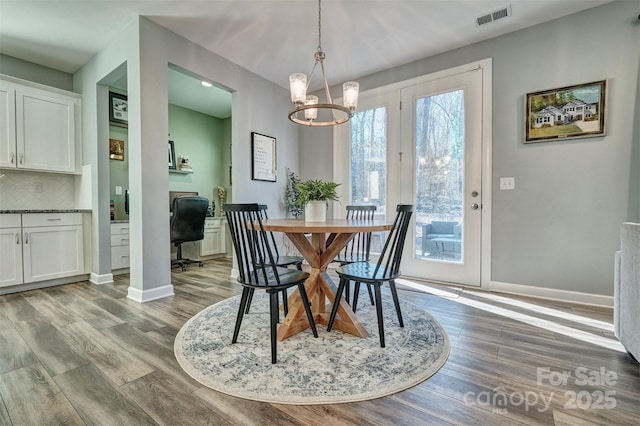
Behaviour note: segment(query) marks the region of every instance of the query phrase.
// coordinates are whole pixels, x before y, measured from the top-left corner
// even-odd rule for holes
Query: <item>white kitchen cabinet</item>
[[[129,231],[129,223],[123,223],[111,223],[111,266],[112,270],[116,270],[130,267]]]
[[[183,257],[196,260],[213,257],[226,254],[226,246],[225,227],[226,221],[221,218],[215,217],[209,217],[205,218],[204,237],[202,241],[183,243]]]
[[[22,254],[21,214],[1,214],[0,219],[0,287],[12,286],[23,283]]]
[[[81,159],[80,128],[80,95],[8,77],[1,76],[0,84],[0,167],[66,173],[79,173]]]
[[[35,282],[83,274],[84,270],[84,251],[82,217],[81,213],[39,213],[22,215],[23,258],[24,278],[25,283]]]

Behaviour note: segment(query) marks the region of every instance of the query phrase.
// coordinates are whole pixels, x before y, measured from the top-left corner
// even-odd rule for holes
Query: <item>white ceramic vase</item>
[[[325,201],[316,201],[312,200],[307,203],[305,207],[305,222],[326,222],[327,205]]]

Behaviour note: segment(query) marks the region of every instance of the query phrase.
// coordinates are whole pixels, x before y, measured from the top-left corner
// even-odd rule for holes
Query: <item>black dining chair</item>
[[[180,266],[182,271],[186,271],[186,264],[197,263],[200,267],[204,266],[202,261],[182,258],[182,244],[186,242],[199,241],[204,239],[204,231],[205,219],[209,202],[207,198],[200,196],[180,196],[173,199],[172,208],[172,216],[170,222],[170,240],[177,248],[176,259],[171,260],[172,266]]]
[[[370,252],[372,232],[362,232],[354,235],[344,248],[333,260],[342,266],[352,263],[361,262],[368,262],[370,259]],[[373,205],[348,205],[346,208],[346,220],[373,220],[378,206]],[[346,285],[345,298],[348,304],[350,301],[350,282],[348,281]],[[366,285],[372,306],[374,303],[374,299],[370,285]]]
[[[412,205],[399,204],[396,209],[397,213],[391,230],[390,230],[377,263],[363,262],[352,263],[338,268],[336,271],[340,279],[327,329],[330,332],[336,317],[340,299],[347,283],[351,281],[355,281],[354,297],[352,308],[355,313],[357,306],[357,301],[360,282],[373,285],[375,290],[375,303],[376,307],[380,340],[380,346],[385,348],[384,329],[381,298],[381,285],[388,281],[394,303],[400,327],[404,327],[402,316],[394,280],[401,275],[400,266],[404,244],[413,209]]]
[[[266,233],[270,236],[269,241],[272,252],[275,254],[275,262],[277,266],[286,268],[293,265],[300,271],[302,271],[302,263],[304,258],[300,256],[280,256],[274,234],[270,231]],[[288,313],[288,298],[287,289],[282,289],[283,301],[283,309],[285,317]],[[260,204],[260,208],[261,220],[268,220],[267,209],[267,205]],[[253,289],[250,293],[245,313],[249,313],[251,303],[254,293]]]
[[[277,266],[286,267],[293,265],[299,270],[302,271],[302,265],[304,258],[301,256],[296,256],[280,255],[277,243],[273,232],[268,232],[270,239],[272,250],[275,255],[275,261]],[[268,220],[267,205],[261,204],[260,208],[262,215],[261,220]]]
[[[308,273],[295,269],[279,267],[275,262],[275,257],[270,246],[268,233],[263,229],[261,209],[258,204],[226,204],[222,207],[227,219],[238,266],[238,281],[243,287],[240,303],[233,335],[232,344],[237,342],[242,320],[250,302],[249,295],[256,290],[265,290],[269,294],[270,306],[271,350],[273,364],[277,363],[277,326],[279,314],[278,292],[297,285],[314,337],[318,336],[315,324],[304,285],[305,280],[309,277]]]

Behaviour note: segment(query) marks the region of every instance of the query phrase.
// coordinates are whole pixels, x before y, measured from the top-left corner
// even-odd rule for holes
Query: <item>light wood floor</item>
[[[162,424],[166,425],[225,424],[258,425],[296,425],[372,424],[376,425],[471,424],[617,425],[636,424],[640,413],[640,367],[627,353],[575,338],[584,336],[614,343],[611,310],[512,297],[497,300],[487,299],[486,294],[446,287],[433,287],[436,295],[402,287],[399,297],[425,308],[444,326],[451,340],[451,355],[442,370],[418,386],[388,397],[357,403],[308,406],[273,405],[230,397],[202,386],[182,372],[173,355],[173,339],[184,322],[203,308],[240,292],[240,286],[228,278],[230,265],[228,261],[208,261],[202,269],[192,264],[185,273],[175,269],[172,276],[176,296],[140,305],[126,298],[129,275],[116,277],[116,284],[98,286],[85,282],[0,297],[0,425],[83,424],[114,425]],[[525,314],[524,321],[509,318]],[[536,313],[531,307],[547,308]]]

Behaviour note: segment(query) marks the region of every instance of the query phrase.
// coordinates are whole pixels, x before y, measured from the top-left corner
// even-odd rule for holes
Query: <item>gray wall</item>
[[[0,74],[8,75],[33,82],[50,86],[69,91],[73,91],[73,76],[67,73],[26,61],[6,55],[0,54]]]
[[[167,67],[171,64],[219,84],[232,92],[231,156],[234,160],[232,195],[234,202],[255,201],[268,204],[276,216],[286,180],[283,173],[287,165],[298,163],[297,127],[288,121],[284,112],[289,109],[289,96],[286,90],[273,84],[211,52],[142,17],[121,32],[121,36],[100,52],[74,76],[74,85],[83,95],[83,142],[86,149],[85,164],[92,169],[93,249],[94,273],[98,278],[111,272],[106,261],[110,242],[108,210],[109,188],[103,177],[108,174],[108,153],[105,148],[108,137],[108,125],[104,108],[108,84],[121,77],[116,71],[126,68],[129,113],[128,136],[129,172],[129,187],[131,191],[131,282],[129,297],[140,302],[172,294],[170,271],[169,219],[167,211],[169,183],[166,160],[166,141],[169,130],[167,105],[168,101]],[[277,183],[251,181],[250,176],[250,135],[254,131],[276,137],[278,141],[277,162],[280,175]]]
[[[493,58],[493,117],[492,282],[512,284],[604,295],[613,295],[613,254],[619,247],[619,224],[624,221],[640,221],[639,134],[639,92],[640,28],[638,24],[639,2],[622,0],[570,16],[358,79],[362,91],[413,78],[485,58]],[[603,137],[523,145],[524,93],[593,81],[608,78],[607,135]],[[300,168],[305,176],[331,178],[331,132],[301,132]],[[500,176],[515,176],[516,190],[499,192]],[[334,96],[340,96],[334,86]]]

